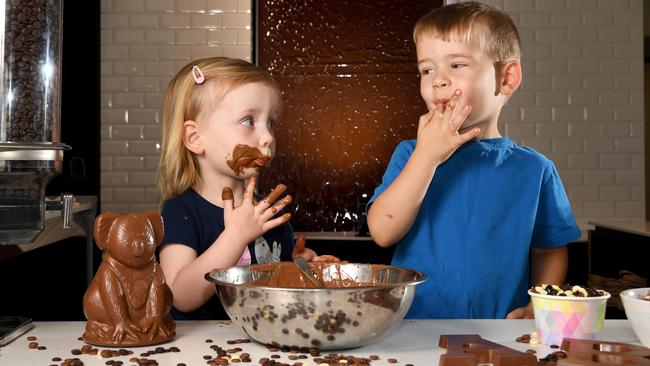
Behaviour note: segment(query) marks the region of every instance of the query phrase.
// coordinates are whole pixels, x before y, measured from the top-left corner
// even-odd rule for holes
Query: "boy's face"
[[[263,159],[257,161],[263,164],[273,158],[275,151],[275,138],[272,128],[273,123],[280,117],[281,109],[281,100],[276,90],[267,84],[259,82],[242,84],[230,90],[216,106],[212,106],[209,113],[201,113],[198,119],[200,127],[201,140],[204,148],[202,173],[225,175],[242,179],[259,174],[260,166],[251,161],[257,156],[269,157],[267,161]],[[205,171],[206,167],[210,173]]]
[[[502,102],[497,95],[497,80],[495,68],[495,59],[481,52],[478,48],[466,43],[453,40],[445,41],[433,34],[423,34],[418,40],[416,48],[417,52],[418,68],[420,76],[420,91],[429,111],[434,110],[438,104],[446,104],[452,96],[453,92],[457,89],[462,90],[461,105],[468,104],[472,107],[471,113],[462,125],[461,129],[479,124],[483,130],[495,128]]]

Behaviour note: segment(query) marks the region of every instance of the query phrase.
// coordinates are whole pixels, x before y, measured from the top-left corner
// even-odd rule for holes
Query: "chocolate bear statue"
[[[95,219],[94,237],[97,244],[103,251],[102,262],[83,299],[83,307],[87,322],[83,340],[90,344],[102,346],[142,346],[162,343],[172,338],[175,334],[175,323],[171,316],[172,294],[166,283],[161,269],[155,258],[155,250],[163,236],[163,222],[161,216],[156,211],[149,211],[142,214],[129,213],[121,214],[109,212],[100,215]]]

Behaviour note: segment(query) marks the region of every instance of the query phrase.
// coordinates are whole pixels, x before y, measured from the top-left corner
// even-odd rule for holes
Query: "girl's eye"
[[[247,127],[252,127],[254,126],[254,122],[252,118],[250,117],[246,117],[240,121],[240,125]]]
[[[273,119],[269,119],[268,122],[268,128],[270,129],[274,128],[273,127],[274,120]]]

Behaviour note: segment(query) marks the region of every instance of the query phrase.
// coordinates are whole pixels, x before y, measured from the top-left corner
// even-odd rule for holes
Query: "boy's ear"
[[[496,95],[500,94],[507,95],[512,95],[517,90],[521,83],[522,79],[522,75],[521,64],[517,61],[512,60],[501,63],[496,67],[497,73],[498,90],[496,91]]]
[[[183,131],[183,143],[186,148],[195,154],[199,155],[203,153],[204,149],[200,132],[200,129],[197,122],[192,120],[188,120],[184,122]]]

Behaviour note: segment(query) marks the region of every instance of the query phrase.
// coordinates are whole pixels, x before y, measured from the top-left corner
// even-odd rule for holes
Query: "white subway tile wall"
[[[553,160],[558,168],[580,226],[585,231],[589,220],[644,221],[644,153],[642,0],[486,0],[510,14],[520,29],[522,41],[524,80],[521,88],[502,112],[500,130],[519,143],[537,149]],[[180,67],[193,59],[208,56],[228,56],[251,60],[251,0],[102,0],[101,7],[101,206],[103,211],[141,211],[158,208],[156,177],[161,135],[161,112],[163,93],[170,79]]]

